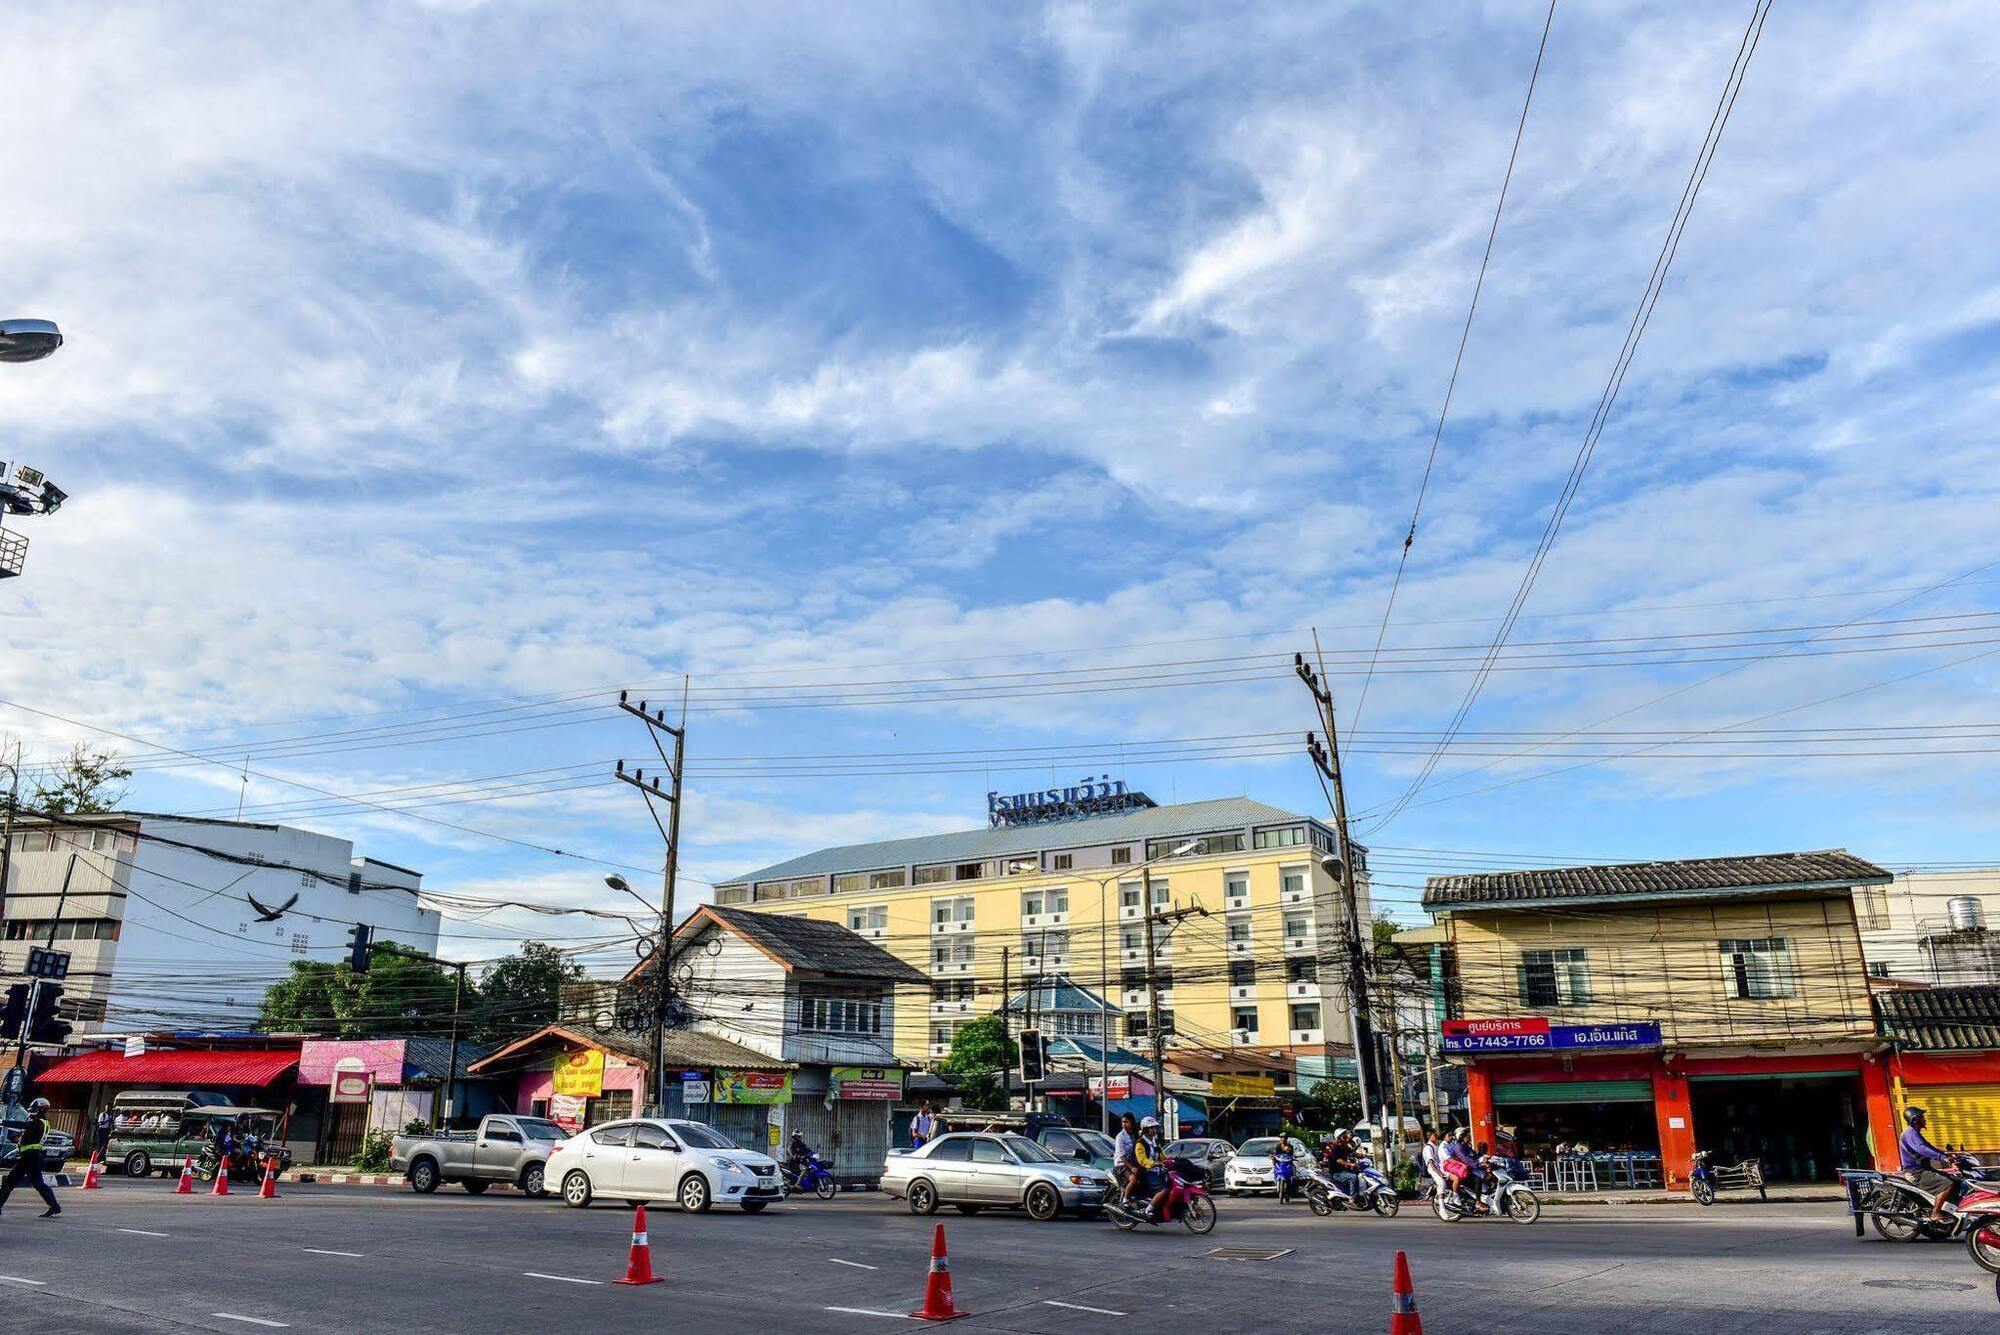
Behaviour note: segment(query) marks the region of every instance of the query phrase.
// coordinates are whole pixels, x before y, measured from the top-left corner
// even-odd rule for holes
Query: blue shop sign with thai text
[[[1443,1052],[1456,1054],[1543,1052],[1655,1047],[1662,1043],[1660,1026],[1654,1022],[1552,1025],[1544,1032],[1445,1034],[1441,1038]]]

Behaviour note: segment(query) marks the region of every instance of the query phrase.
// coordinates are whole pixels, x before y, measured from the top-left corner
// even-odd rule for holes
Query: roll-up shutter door
[[[1903,1107],[1920,1106],[1927,1111],[1926,1138],[1937,1146],[1975,1153],[2000,1152],[2000,1084],[1962,1084],[1929,1086],[1905,1085]]]
[[[1603,1103],[1612,1102],[1652,1102],[1653,1088],[1650,1080],[1626,1080],[1527,1082],[1493,1085],[1491,1093],[1494,1105]]]

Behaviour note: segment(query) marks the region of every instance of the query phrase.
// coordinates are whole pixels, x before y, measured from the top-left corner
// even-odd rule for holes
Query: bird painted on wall
[[[295,891],[284,904],[274,909],[263,904],[250,895],[246,894],[246,901],[257,914],[257,922],[275,922],[296,904],[300,894]]]

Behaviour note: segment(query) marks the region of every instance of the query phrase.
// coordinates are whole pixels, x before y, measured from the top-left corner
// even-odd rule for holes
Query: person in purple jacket
[[[1941,1221],[1946,1206],[1960,1184],[1956,1176],[1956,1163],[1945,1152],[1930,1144],[1923,1133],[1927,1118],[1924,1108],[1911,1106],[1903,1114],[1908,1125],[1898,1141],[1902,1171],[1911,1177],[1920,1190],[1934,1197],[1931,1222]]]

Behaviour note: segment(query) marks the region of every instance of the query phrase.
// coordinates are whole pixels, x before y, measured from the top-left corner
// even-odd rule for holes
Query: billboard
[[[716,1070],[712,1094],[713,1102],[720,1104],[752,1105],[787,1104],[791,1102],[793,1076],[789,1073]]]
[[[830,1071],[830,1080],[836,1099],[894,1101],[900,1100],[903,1092],[903,1072],[897,1068],[833,1067]]]
[[[567,1053],[557,1059],[553,1068],[553,1094],[589,1098],[602,1096],[606,1053],[598,1049],[582,1049]]]

